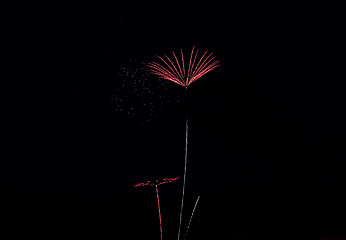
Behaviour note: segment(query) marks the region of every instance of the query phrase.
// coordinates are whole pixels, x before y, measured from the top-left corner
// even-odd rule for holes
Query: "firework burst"
[[[190,58],[187,65],[184,59],[183,51],[181,49],[181,61],[179,62],[176,54],[172,51],[174,59],[172,59],[165,55],[165,59],[159,56],[157,56],[164,64],[162,65],[158,63],[154,62],[149,63],[148,66],[151,70],[149,71],[153,74],[161,78],[167,80],[172,81],[186,88],[192,83],[207,73],[213,70],[219,66],[220,61],[215,59],[212,52],[208,54],[207,50],[198,60],[197,58],[199,51],[198,49],[194,54],[194,46],[191,51]]]

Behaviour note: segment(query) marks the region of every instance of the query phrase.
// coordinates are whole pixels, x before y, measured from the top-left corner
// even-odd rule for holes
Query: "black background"
[[[188,172],[183,226],[185,227],[197,196],[202,196],[187,239],[258,239],[263,237],[276,239],[295,238],[303,234],[307,237],[345,237],[345,133],[345,38],[341,6],[301,5],[264,3],[172,2],[128,2],[111,5],[24,5],[13,7],[5,22],[9,32],[6,36],[11,41],[5,47],[10,53],[8,60],[10,72],[5,104],[6,114],[2,117],[9,122],[4,126],[6,154],[2,161],[1,187],[2,197],[1,217],[6,221],[3,234],[10,233],[13,238],[20,236],[34,236],[38,239],[71,238],[159,239],[159,232],[154,188],[132,188],[138,182],[160,178],[182,176],[184,159],[185,131],[185,108],[189,109],[189,133]],[[189,52],[193,45],[202,50],[211,50],[221,60],[222,66],[191,85],[187,91],[173,83],[168,83],[168,90],[164,93],[166,100],[187,95],[187,99],[179,103],[162,105],[161,100],[154,98],[153,102],[161,106],[146,122],[140,113],[130,118],[126,113],[117,111],[112,98],[117,91],[130,105],[131,97],[119,84],[122,80],[118,72],[131,61],[153,61],[156,55],[181,50]],[[160,187],[164,234],[164,239],[176,239],[182,181]],[[148,77],[148,81],[163,81],[153,77]]]

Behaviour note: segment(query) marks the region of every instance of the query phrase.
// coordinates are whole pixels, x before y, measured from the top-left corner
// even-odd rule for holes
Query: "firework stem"
[[[185,153],[185,161],[184,168],[183,185],[182,197],[181,204],[180,218],[179,223],[178,236],[178,240],[180,239],[181,225],[182,221],[183,207],[184,203],[185,187],[186,178],[187,160],[187,156],[188,138],[188,118],[186,118],[186,130]]]

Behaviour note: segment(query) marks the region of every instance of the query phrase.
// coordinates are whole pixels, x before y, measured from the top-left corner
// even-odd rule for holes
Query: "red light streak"
[[[159,215],[160,225],[160,232],[161,240],[162,240],[163,236],[162,231],[162,227],[161,216],[160,205],[159,196],[158,187],[156,184],[155,189],[156,187],[156,191],[158,206]]]
[[[156,180],[155,182],[148,181],[144,183],[138,183],[133,186],[136,187],[153,186],[155,186],[156,191],[156,195],[158,204],[159,220],[160,224],[160,232],[161,240],[163,239],[162,223],[161,216],[160,204],[159,195],[158,186],[164,184],[173,182],[178,180],[181,177],[177,177],[175,178],[165,178],[160,181]]]

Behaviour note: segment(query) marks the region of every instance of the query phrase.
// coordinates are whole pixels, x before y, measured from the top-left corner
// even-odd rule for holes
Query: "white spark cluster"
[[[115,110],[118,113],[137,120],[142,124],[146,123],[157,116],[158,111],[160,111],[164,104],[175,103],[179,102],[179,98],[172,99],[168,98],[166,93],[171,83],[163,80],[159,80],[149,74],[147,67],[145,62],[132,60],[119,69],[116,81],[119,81],[118,86],[113,92],[112,101],[114,102]]]

